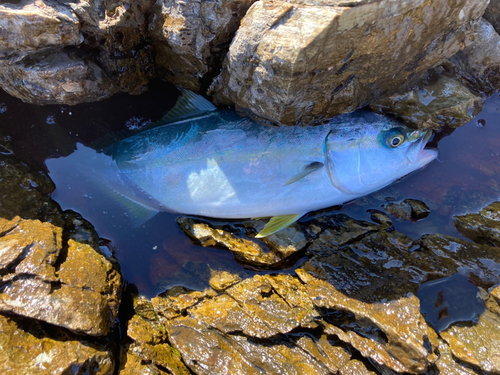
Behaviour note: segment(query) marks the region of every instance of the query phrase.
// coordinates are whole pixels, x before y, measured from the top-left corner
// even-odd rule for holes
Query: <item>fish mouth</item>
[[[424,165],[428,163],[436,158],[438,154],[438,150],[433,148],[425,148],[432,135],[432,130],[427,130],[421,137],[410,146],[408,150],[406,155],[408,160],[413,164],[418,163]]]

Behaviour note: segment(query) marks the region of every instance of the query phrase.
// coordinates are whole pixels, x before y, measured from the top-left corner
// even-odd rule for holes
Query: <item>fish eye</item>
[[[401,131],[397,130],[393,130],[388,136],[386,140],[386,144],[390,147],[392,148],[396,148],[402,144],[404,143],[405,139],[404,135]]]

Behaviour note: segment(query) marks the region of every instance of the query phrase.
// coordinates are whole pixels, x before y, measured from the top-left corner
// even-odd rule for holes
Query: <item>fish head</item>
[[[423,167],[436,158],[438,153],[436,149],[426,149],[425,147],[432,134],[432,130],[414,130],[395,120],[371,113],[366,112],[357,117],[356,123],[349,126],[333,127],[325,140],[325,158],[328,175],[333,186],[346,194],[361,196],[382,188],[414,171]]]

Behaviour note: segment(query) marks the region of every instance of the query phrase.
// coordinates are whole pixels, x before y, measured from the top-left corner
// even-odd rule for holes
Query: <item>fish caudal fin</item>
[[[304,213],[300,214],[296,214],[284,215],[272,217],[268,223],[264,227],[254,238],[262,238],[270,235],[284,229],[292,224],[301,218],[305,214]]]

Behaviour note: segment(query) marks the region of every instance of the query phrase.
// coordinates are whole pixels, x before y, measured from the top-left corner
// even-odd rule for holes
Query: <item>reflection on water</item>
[[[64,106],[37,107],[25,104],[0,92],[0,132],[11,137],[14,149],[0,152],[14,152],[17,157],[38,167],[44,167],[44,161],[55,180],[61,181],[53,197],[65,209],[72,209],[80,213],[93,224],[101,237],[111,240],[115,248],[126,280],[135,284],[142,293],[152,296],[171,286],[180,284],[192,288],[206,288],[211,270],[223,269],[246,276],[255,272],[244,268],[226,251],[193,245],[176,224],[177,214],[161,213],[137,228],[133,227],[123,208],[102,191],[94,181],[89,181],[81,169],[82,162],[71,155],[76,148],[87,150],[86,157],[101,157],[90,148],[105,135],[124,129],[134,130],[159,118],[173,105],[178,94],[174,87],[158,84],[145,94],[137,97],[118,95],[102,103],[84,104],[72,107]],[[388,202],[411,198],[423,201],[431,208],[431,215],[416,222],[394,219],[396,229],[414,238],[426,233],[440,233],[461,237],[452,224],[453,215],[476,211],[499,197],[500,187],[500,133],[499,118],[500,96],[495,93],[477,119],[441,138],[441,134],[434,139],[439,139],[439,160],[387,188],[363,198],[344,207],[343,212],[357,219],[370,221],[369,209],[382,210]]]

